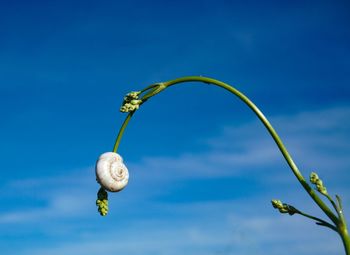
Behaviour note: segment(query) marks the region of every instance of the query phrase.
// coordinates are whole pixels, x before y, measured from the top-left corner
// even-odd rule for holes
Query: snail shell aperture
[[[96,172],[96,178],[98,183],[105,189],[111,192],[117,192],[123,189],[128,183],[129,175],[127,167],[124,165],[122,157],[118,154],[113,152],[106,152],[101,155],[97,161],[95,170]]]

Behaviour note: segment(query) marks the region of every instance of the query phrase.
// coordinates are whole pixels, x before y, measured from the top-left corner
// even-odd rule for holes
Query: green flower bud
[[[324,187],[322,180],[319,179],[316,183],[316,187],[319,192],[324,195],[328,195],[328,193],[326,187]]]
[[[272,200],[271,202],[274,208],[278,209],[282,207],[283,205],[281,201],[279,200]]]
[[[124,104],[122,107],[121,105],[120,111],[123,112],[128,112],[127,108]]]
[[[280,200],[272,200],[271,202],[273,207],[279,210],[280,213],[289,213],[287,214],[292,215],[298,212],[298,210],[292,206],[281,202]]]
[[[101,207],[100,212],[102,215],[106,215],[108,211],[106,208],[102,208]]]
[[[97,197],[96,204],[98,208],[98,212],[103,216],[107,215],[108,209],[108,193],[101,187],[98,192],[97,195]]]
[[[129,101],[133,99],[138,99],[138,97],[141,93],[141,91],[135,91],[128,93],[124,98],[125,101]]]
[[[124,102],[120,109],[121,112],[125,112],[126,113],[134,111],[138,109],[139,109],[139,107],[142,102],[142,100],[133,100],[129,102]]]
[[[132,100],[129,102],[133,105],[138,105],[143,101],[141,100],[134,100],[136,99]]]
[[[134,111],[138,109],[140,104],[142,103],[142,100],[138,100],[138,97],[141,93],[141,91],[135,91],[127,94],[124,98],[124,100],[120,109],[121,112],[126,112],[126,113]]]
[[[326,196],[328,195],[328,193],[326,188],[323,183],[323,182],[315,172],[312,172],[310,175],[310,182],[316,186],[317,191],[318,191],[322,194]]]
[[[318,175],[314,172],[313,171],[310,175],[310,182],[314,184],[316,184],[316,183],[319,179]]]

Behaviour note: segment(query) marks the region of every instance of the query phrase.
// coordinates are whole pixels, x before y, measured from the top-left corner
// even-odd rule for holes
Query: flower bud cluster
[[[327,196],[328,194],[326,187],[324,186],[322,181],[319,177],[315,172],[312,172],[310,175],[310,181],[313,185],[314,183],[316,187],[319,192],[324,195]]]
[[[101,216],[106,216],[108,212],[108,195],[106,191],[102,188],[99,189],[97,196],[96,205],[98,206],[98,210]]]
[[[281,202],[280,200],[272,200],[271,202],[273,207],[279,210],[280,213],[289,213],[287,214],[292,215],[298,212],[298,210],[292,206]]]
[[[135,91],[127,94],[124,98],[123,104],[122,105],[120,109],[121,112],[131,112],[137,110],[142,102],[142,100],[139,100],[138,97],[141,93],[141,91]]]

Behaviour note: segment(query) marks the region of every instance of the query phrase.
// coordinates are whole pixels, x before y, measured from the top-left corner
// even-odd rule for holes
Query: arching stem
[[[312,188],[311,188],[302,175],[293,160],[277,133],[270,123],[264,115],[252,101],[242,93],[233,87],[225,83],[211,78],[194,76],[189,76],[180,78],[170,81],[164,83],[166,87],[172,86],[176,84],[187,82],[193,82],[197,81],[215,85],[223,88],[227,90],[235,95],[241,100],[252,110],[265,126],[275,142],[294,174],[298,180],[304,188],[312,198],[331,220],[336,224],[339,222],[336,216],[320,198]]]
[[[260,120],[266,128],[272,137],[292,171],[302,186],[315,202],[334,224],[337,228],[337,231],[341,236],[347,255],[350,255],[350,240],[346,225],[345,219],[342,214],[339,219],[322,200],[306,181],[296,165],[274,128],[257,106],[246,96],[238,90],[231,86],[223,82],[211,78],[199,76],[188,76],[169,81],[152,85],[141,91],[147,90],[150,88],[157,90],[157,85],[161,85],[161,89],[157,91],[153,94],[149,92],[145,97],[146,101],[166,88],[180,83],[197,82],[201,82],[217,86],[223,88],[236,96],[250,108]],[[116,152],[124,131],[130,120],[134,112],[135,111],[129,113],[120,129],[113,151]]]
[[[117,152],[117,150],[119,146],[122,136],[130,120],[134,113],[135,112],[130,112],[125,119],[119,131],[113,148],[113,152]]]

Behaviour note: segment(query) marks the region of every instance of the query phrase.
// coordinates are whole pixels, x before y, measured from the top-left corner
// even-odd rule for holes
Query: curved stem
[[[308,214],[302,212],[298,210],[296,213],[308,218],[309,218],[316,221],[316,224],[327,227],[333,230],[338,233],[338,231],[336,227],[325,221],[321,219]]]
[[[148,90],[156,87],[158,85],[156,84],[152,84],[148,86],[140,91],[142,93]]]
[[[294,162],[291,156],[275,130],[265,116],[251,100],[238,90],[231,86],[223,82],[211,78],[199,76],[188,76],[165,82],[151,85],[141,91],[143,92],[149,89],[154,89],[154,91],[149,92],[144,98],[144,102],[160,92],[166,88],[177,84],[191,82],[201,82],[214,85],[223,88],[227,90],[236,96],[250,108],[260,120],[266,128],[275,142],[290,168],[295,176],[306,191],[315,202],[334,224],[337,227],[336,230],[341,236],[347,255],[350,255],[350,238],[346,226],[345,219],[342,215],[338,218],[322,200],[306,181],[305,179]],[[134,112],[130,112],[126,118],[118,134],[113,151],[116,152],[124,131],[130,120]],[[326,222],[317,218],[312,219],[317,220],[320,224],[332,228],[333,226]],[[304,216],[311,218],[309,214]],[[157,88],[158,84],[162,87]]]
[[[252,101],[242,93],[233,87],[225,83],[211,78],[196,76],[188,76],[169,81],[164,83],[168,87],[179,83],[190,82],[203,82],[208,84],[212,84],[223,88],[227,90],[235,95],[240,99],[252,110],[265,126],[275,142],[294,174],[303,187],[312,198],[317,204],[331,220],[332,222],[336,224],[338,223],[338,219],[336,216],[319,197],[316,193],[308,184],[305,179],[300,172],[298,168],[275,130],[267,119],[264,115]]]
[[[125,130],[125,129],[134,113],[135,112],[130,112],[125,119],[120,129],[117,137],[113,148],[113,152],[117,152],[117,150],[119,146],[122,136]]]

